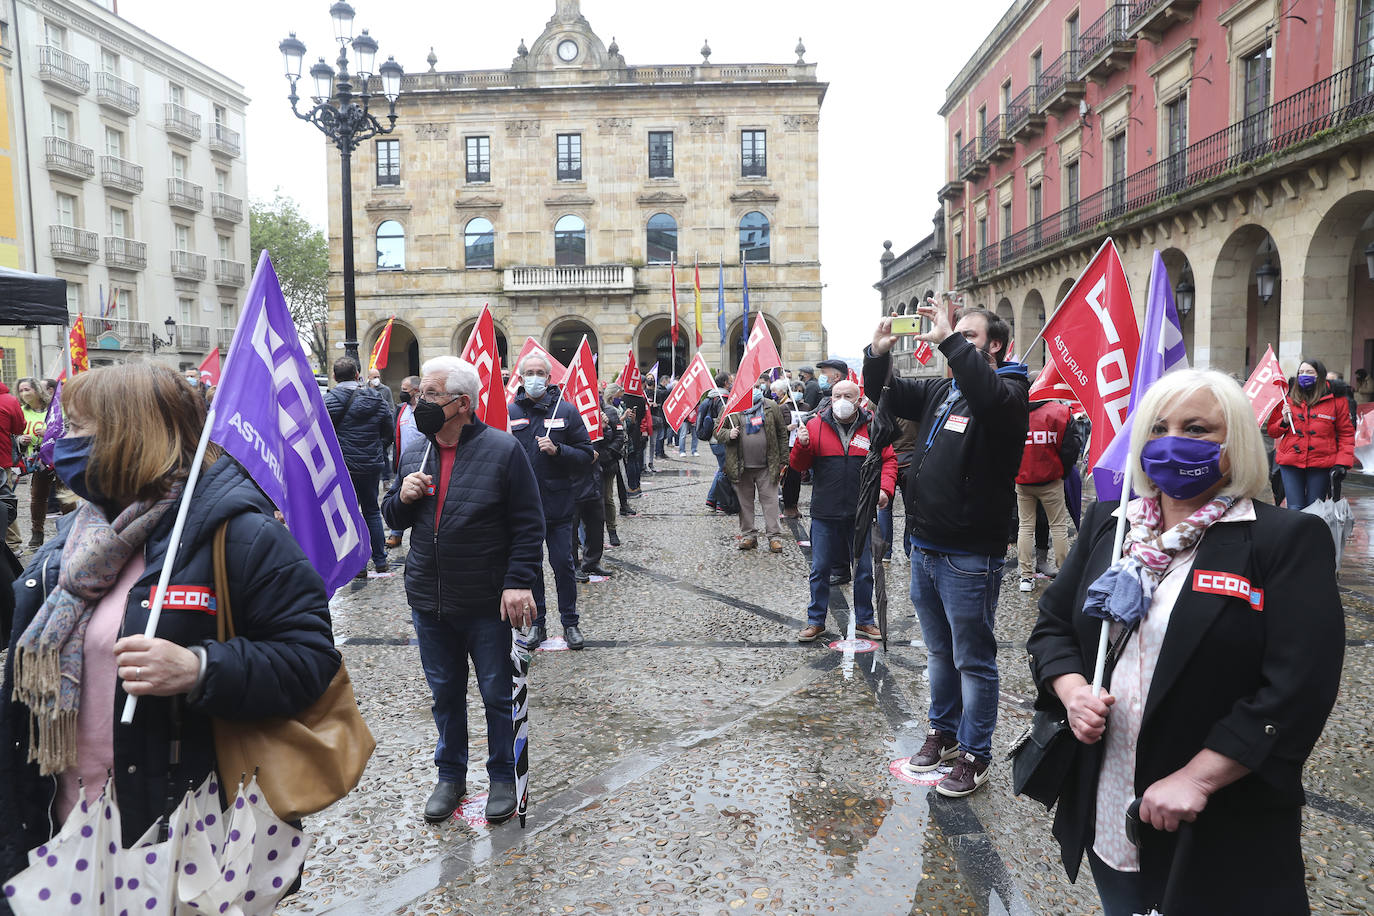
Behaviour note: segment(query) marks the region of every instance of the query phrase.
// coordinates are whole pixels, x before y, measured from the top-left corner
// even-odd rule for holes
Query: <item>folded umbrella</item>
[[[525,825],[528,805],[528,676],[530,662],[530,652],[528,644],[530,628],[514,630],[512,642],[514,744],[517,810],[522,829]]]
[[[870,443],[868,453],[860,469],[859,492],[856,509],[853,550],[851,556],[851,578],[857,579],[860,559],[873,534],[881,485],[883,452],[897,437],[898,426],[888,404],[889,380],[880,391],[868,430]],[[879,575],[881,564],[881,549],[875,540],[872,551],[874,572],[874,598],[884,650],[887,648],[887,601],[885,577]]]

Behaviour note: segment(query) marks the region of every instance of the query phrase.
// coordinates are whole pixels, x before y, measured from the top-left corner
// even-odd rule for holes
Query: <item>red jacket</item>
[[[810,440],[804,445],[799,441],[792,446],[789,459],[790,466],[799,472],[813,470],[811,517],[828,520],[853,519],[857,512],[860,470],[869,450],[868,415],[861,412],[856,420],[848,449],[844,448],[837,424],[828,406],[805,424]],[[895,490],[897,475],[897,457],[890,445],[882,451],[881,489],[891,499]]]
[[[1350,468],[1354,461],[1354,427],[1346,399],[1328,393],[1311,406],[1289,397],[1287,401],[1294,427],[1289,430],[1281,405],[1272,411],[1267,424],[1267,432],[1276,442],[1276,460],[1279,465],[1300,468],[1328,468],[1338,464]]]
[[[1071,415],[1068,405],[1055,401],[1048,401],[1032,407],[1029,414],[1029,425],[1016,483],[1024,485],[1040,485],[1060,480],[1066,475],[1061,453]]]
[[[23,434],[26,423],[21,405],[17,398],[11,394],[7,386],[0,382],[0,435],[0,456],[0,468],[9,468],[13,466],[13,436]]]

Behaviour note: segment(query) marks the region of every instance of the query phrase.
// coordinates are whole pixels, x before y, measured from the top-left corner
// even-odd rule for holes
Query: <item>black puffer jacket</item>
[[[334,647],[325,585],[285,527],[273,518],[271,505],[234,460],[224,456],[201,477],[192,500],[171,584],[214,588],[212,538],[222,522],[229,520],[226,555],[233,616],[239,636],[225,644],[216,641],[216,617],[202,611],[164,608],[157,635],[182,645],[206,648],[207,676],[196,702],[177,698],[141,697],[132,726],[118,725],[126,694],[117,685],[115,695],[114,772],[125,846],[132,845],[189,785],[198,785],[216,765],[210,717],[240,720],[294,715],[320,697],[339,668],[340,656]],[[57,826],[51,811],[56,792],[56,777],[41,777],[35,764],[27,762],[30,710],[13,698],[13,655],[6,661],[0,717],[0,876],[7,879],[26,866],[26,851],[45,842]],[[72,514],[60,521],[58,535],[39,550],[15,584],[16,618],[11,641],[23,632],[56,582]],[[175,516],[175,507],[166,513],[144,547],[145,571],[130,590],[121,635],[143,633],[151,594],[161,572]],[[180,734],[181,764],[169,765],[171,741]]]
[[[387,525],[394,530],[412,529],[410,552],[405,565],[405,582],[408,602],[414,611],[434,616],[499,616],[499,600],[503,589],[532,589],[542,567],[545,526],[538,486],[522,445],[512,436],[474,419],[461,434],[447,490],[406,505],[398,496],[405,477],[420,470],[432,476],[436,492],[441,485],[440,454],[428,439],[417,439],[405,449],[395,483],[383,499],[382,512]],[[445,500],[436,530],[437,499]]]
[[[333,421],[346,466],[351,473],[383,472],[386,464],[384,451],[395,435],[394,418],[385,400],[378,391],[354,382],[345,382],[329,390],[324,397],[325,405]],[[350,400],[350,391],[356,392]]]

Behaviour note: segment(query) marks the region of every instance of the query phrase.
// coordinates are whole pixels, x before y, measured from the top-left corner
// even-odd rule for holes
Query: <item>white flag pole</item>
[[[210,406],[180,502],[153,600],[143,635],[150,638],[155,636],[189,510],[191,499],[200,475],[201,468],[210,440],[210,434],[214,419],[214,407]],[[126,725],[133,721],[138,697],[127,694],[120,721]]]
[[[1129,503],[1132,495],[1132,470],[1137,460],[1136,456],[1128,451],[1125,476],[1114,538],[1113,549],[1110,555],[1114,564],[1120,557],[1128,524],[1127,516]],[[1110,619],[1104,619],[1101,626],[1092,686],[1094,697],[1101,695],[1109,640]]]

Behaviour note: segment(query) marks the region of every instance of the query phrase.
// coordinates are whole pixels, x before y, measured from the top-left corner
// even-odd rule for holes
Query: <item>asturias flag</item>
[[[69,333],[69,343],[73,375],[90,369],[87,345],[87,337],[84,322],[84,315],[79,313]]]

